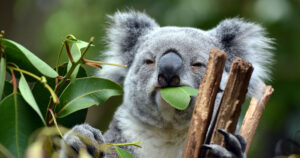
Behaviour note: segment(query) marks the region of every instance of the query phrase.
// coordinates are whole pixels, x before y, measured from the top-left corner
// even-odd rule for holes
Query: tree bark
[[[194,109],[186,141],[185,147],[183,153],[182,158],[198,158],[200,154],[200,148],[204,142],[211,118],[213,112],[213,108],[215,100],[219,87],[224,67],[226,58],[226,54],[223,52],[215,49],[211,49],[209,58],[205,74],[203,79],[200,85],[199,90]]]
[[[216,131],[219,129],[223,129],[230,133],[235,133],[236,127],[241,110],[241,106],[244,102],[248,87],[250,78],[253,71],[253,68],[251,64],[245,61],[238,57],[235,57],[231,67],[227,83],[224,92],[218,111],[217,118],[213,133],[212,135],[211,144],[218,144],[224,146],[224,136]]]
[[[259,102],[256,98],[252,98],[249,106],[245,116],[243,122],[240,132],[240,133],[245,139],[247,143],[246,152],[247,154],[249,149],[256,130],[262,115],[266,105],[268,101],[274,90],[271,86],[266,86],[265,88],[265,92]]]

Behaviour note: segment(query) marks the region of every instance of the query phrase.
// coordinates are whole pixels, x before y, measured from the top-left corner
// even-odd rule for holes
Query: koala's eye
[[[144,59],[144,63],[148,65],[153,64],[154,64],[154,61],[150,59],[146,59],[145,61]]]
[[[198,62],[195,62],[191,64],[191,66],[196,67],[203,67],[201,66],[205,67],[206,66],[202,63]]]

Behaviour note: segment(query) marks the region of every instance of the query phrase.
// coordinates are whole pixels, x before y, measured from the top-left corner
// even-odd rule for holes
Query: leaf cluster
[[[43,155],[57,157],[61,138],[68,128],[84,122],[87,114],[87,108],[93,105],[100,105],[113,96],[123,95],[123,91],[121,86],[114,82],[106,79],[96,77],[88,76],[84,66],[90,66],[98,68],[102,68],[101,64],[106,64],[125,67],[125,65],[121,65],[90,60],[84,58],[88,50],[92,45],[94,38],[87,42],[76,39],[74,35],[69,35],[63,40],[55,68],[53,68],[39,58],[33,53],[17,42],[3,38],[4,34],[2,31],[0,38],[0,123],[0,158],[3,155],[7,157],[24,157],[27,149],[26,157],[40,157]],[[161,89],[161,95],[164,100],[176,109],[183,110],[190,104],[190,96],[196,96],[198,91],[190,87],[174,87]],[[133,157],[130,153],[117,146],[130,145],[140,147],[137,143],[109,144],[105,144],[105,146],[112,146],[113,148],[121,158],[129,158]],[[65,64],[60,64],[60,59],[64,51],[67,55],[69,60]],[[88,157],[87,151],[83,148],[78,157]]]
[[[29,143],[29,139],[32,134],[39,129],[45,129],[49,132],[55,126],[56,132],[42,137],[38,137],[31,144],[27,153],[35,155],[39,153],[57,155],[57,149],[53,148],[57,143],[56,135],[62,137],[61,126],[70,127],[84,122],[87,112],[87,108],[93,105],[100,105],[113,96],[122,95],[123,91],[121,86],[114,82],[106,79],[88,76],[84,67],[84,65],[102,68],[101,64],[110,64],[97,61],[89,60],[84,58],[88,50],[92,45],[94,38],[91,38],[89,42],[82,41],[77,39],[73,35],[69,35],[63,40],[62,45],[55,68],[53,68],[39,58],[33,53],[17,42],[4,38],[4,32],[1,32],[0,41],[0,126],[0,156],[11,157],[24,157]],[[64,51],[67,55],[69,60],[65,64],[60,64],[60,59]],[[31,152],[34,147],[36,152]],[[112,64],[119,66],[123,65]]]

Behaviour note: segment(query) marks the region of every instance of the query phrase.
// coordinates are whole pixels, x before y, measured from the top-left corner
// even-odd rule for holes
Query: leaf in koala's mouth
[[[179,110],[185,110],[188,106],[190,102],[190,96],[196,96],[198,92],[196,89],[189,87],[185,86],[183,87],[172,87],[162,88],[161,91],[161,95],[164,100],[169,104],[175,108]]]

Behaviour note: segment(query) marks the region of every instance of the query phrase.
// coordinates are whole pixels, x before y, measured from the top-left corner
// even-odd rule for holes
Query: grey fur
[[[110,27],[107,32],[108,50],[104,53],[107,55],[106,62],[129,65],[127,68],[116,67],[105,65],[104,68],[97,73],[98,76],[103,77],[117,81],[124,86],[124,97],[122,105],[117,110],[109,128],[104,135],[106,142],[113,143],[131,142],[142,141],[145,149],[140,149],[131,146],[126,148],[137,157],[146,157],[150,155],[154,152],[160,153],[162,157],[181,157],[181,148],[177,150],[177,148],[183,146],[192,113],[195,98],[192,98],[190,105],[185,111],[179,111],[169,106],[161,99],[159,87],[157,80],[158,73],[157,68],[158,61],[163,54],[170,49],[174,50],[182,57],[183,63],[183,71],[180,72],[180,85],[190,86],[197,89],[203,77],[211,48],[219,49],[227,53],[227,59],[220,89],[224,89],[230,66],[234,56],[238,56],[248,61],[253,64],[254,70],[249,87],[249,95],[259,98],[263,91],[260,87],[263,85],[263,80],[268,80],[270,72],[268,68],[272,62],[272,53],[270,52],[272,40],[266,37],[264,29],[257,24],[246,22],[242,19],[236,18],[223,20],[217,27],[207,31],[199,29],[186,27],[159,27],[155,21],[143,13],[131,11],[124,13],[118,12],[110,18],[112,22]],[[176,147],[171,146],[167,149],[163,148],[154,148],[160,144],[170,145],[170,140]],[[150,65],[145,62],[148,59],[155,62]],[[203,66],[191,66],[196,62]],[[106,157],[114,157],[114,154],[107,154]],[[219,94],[217,100],[220,100],[221,96]],[[146,138],[143,140],[135,140],[140,138]]]

